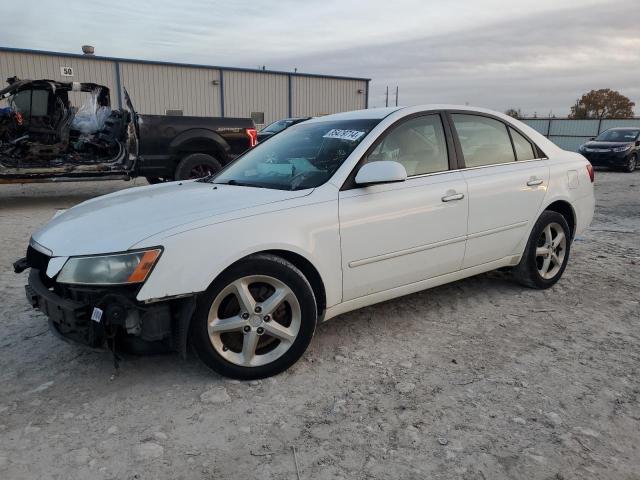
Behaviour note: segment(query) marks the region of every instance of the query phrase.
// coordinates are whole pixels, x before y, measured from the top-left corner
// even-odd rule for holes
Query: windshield
[[[223,184],[249,186],[287,190],[298,190],[316,187],[326,182],[335,172],[356,147],[380,120],[375,118],[364,120],[354,120],[328,121],[298,124],[273,137],[267,142],[260,144],[243,155],[214,177],[208,178],[208,182]]]
[[[261,132],[270,133],[277,133],[285,129],[290,126],[293,122],[293,120],[279,120],[265,127],[261,130]]]
[[[602,133],[595,139],[596,141],[615,142],[631,142],[637,139],[640,132],[640,129],[611,129]]]

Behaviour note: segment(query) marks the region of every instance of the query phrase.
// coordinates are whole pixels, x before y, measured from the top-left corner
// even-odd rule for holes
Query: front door
[[[450,170],[448,147],[440,114],[430,114],[412,118],[394,126],[377,144],[364,162],[393,160],[403,164],[409,176],[405,182],[366,186],[357,186],[340,192],[339,207],[343,278],[343,302],[352,299],[402,286],[458,270],[463,262],[467,226],[468,202],[466,183],[460,171]]]

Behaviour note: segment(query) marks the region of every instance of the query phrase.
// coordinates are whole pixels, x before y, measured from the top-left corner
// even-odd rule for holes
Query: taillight
[[[245,129],[245,133],[246,133],[250,140],[250,147],[254,147],[258,144],[257,137],[257,130],[254,128],[247,128],[249,129]]]
[[[588,163],[586,166],[591,183],[594,183],[595,177],[595,173],[592,164]]]

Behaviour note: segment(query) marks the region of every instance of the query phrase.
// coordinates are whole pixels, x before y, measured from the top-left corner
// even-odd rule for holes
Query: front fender
[[[269,250],[283,250],[293,252],[307,259],[316,269],[320,275],[325,287],[328,307],[340,303],[342,295],[342,280],[338,212],[338,203],[335,201],[304,205],[204,226],[172,235],[160,240],[156,237],[145,240],[139,247],[156,242],[164,247],[164,252],[150,276],[136,296],[139,301],[157,301],[163,298],[193,294],[205,291],[218,275],[235,262],[251,254]]]

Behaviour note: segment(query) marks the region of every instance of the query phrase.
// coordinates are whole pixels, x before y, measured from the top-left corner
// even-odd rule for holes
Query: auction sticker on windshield
[[[322,138],[332,138],[353,141],[357,140],[366,133],[362,131],[352,130],[332,129],[325,134]]]

